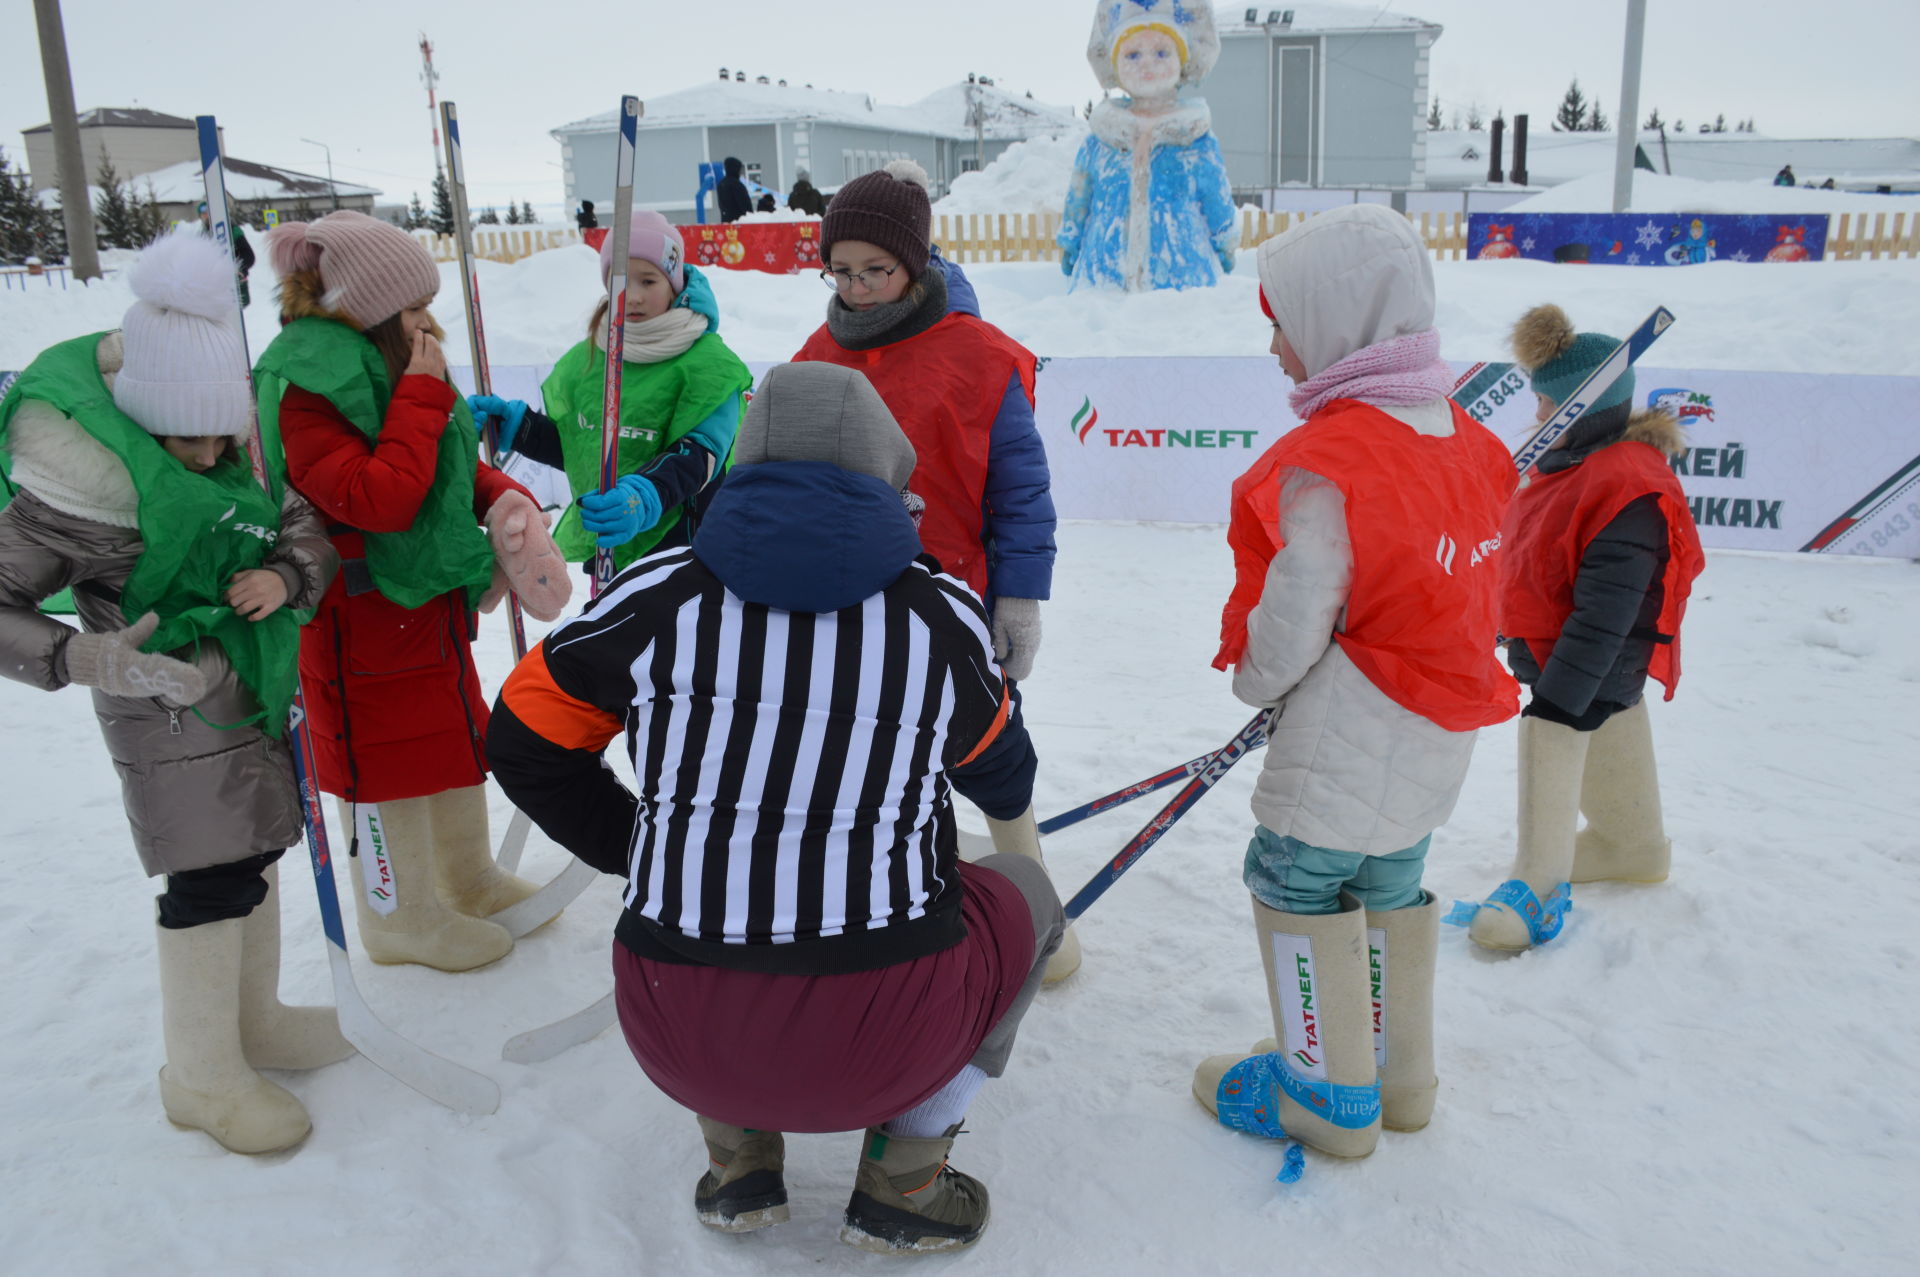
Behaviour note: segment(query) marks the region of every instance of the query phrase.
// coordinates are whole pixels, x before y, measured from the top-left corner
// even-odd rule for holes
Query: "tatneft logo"
[[[1258,431],[1230,429],[1120,428],[1106,427],[1095,429],[1101,417],[1089,398],[1083,398],[1083,403],[1070,419],[1069,428],[1084,446],[1091,437],[1104,439],[1106,446],[1113,448],[1254,448]]]
[[[260,525],[237,520],[232,523],[233,530],[253,536],[272,546],[277,540],[278,530]],[[231,519],[237,512],[237,505],[229,507],[216,521],[216,528]]]
[[[1309,1068],[1317,1068],[1321,1062],[1312,1054],[1320,1049],[1317,1027],[1317,1017],[1314,1007],[1313,978],[1308,956],[1303,953],[1296,956],[1296,974],[1301,1003],[1300,1012],[1300,1026],[1304,1035],[1303,1049],[1298,1049],[1292,1052],[1293,1057]]]
[[[1460,546],[1450,535],[1443,532],[1439,535],[1434,558],[1448,576],[1454,575],[1453,568]],[[1500,534],[1477,543],[1471,549],[1467,566],[1477,566],[1489,558],[1491,554],[1499,549],[1501,542]]]

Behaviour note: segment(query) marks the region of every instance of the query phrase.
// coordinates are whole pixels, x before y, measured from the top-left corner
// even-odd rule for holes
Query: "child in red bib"
[[[1230,531],[1237,582],[1224,611],[1218,668],[1232,667],[1237,697],[1275,710],[1253,808],[1259,822],[1245,864],[1279,1045],[1253,1057],[1214,1056],[1195,1070],[1194,1094],[1227,1125],[1267,1135],[1284,1134],[1343,1157],[1371,1153],[1382,1125],[1411,1131],[1427,1124],[1434,1101],[1430,1005],[1439,906],[1419,884],[1431,833],[1451,815],[1478,730],[1514,715],[1516,687],[1496,657],[1499,528],[1515,478],[1505,447],[1446,398],[1453,380],[1439,353],[1430,258],[1402,216],[1368,205],[1328,212],[1259,248],[1260,290],[1283,371],[1296,383],[1290,406],[1302,420],[1233,485]]]
[[[1678,423],[1663,411],[1632,412],[1634,377],[1630,369],[1580,417],[1522,481],[1502,530],[1501,626],[1513,672],[1533,690],[1520,727],[1519,845],[1512,875],[1474,915],[1470,936],[1484,947],[1511,951],[1534,947],[1558,934],[1572,883],[1605,880],[1656,882],[1667,877],[1671,846],[1664,835],[1643,685],[1650,674],[1673,695],[1680,673],[1679,630],[1691,584],[1704,562],[1684,494],[1666,459],[1685,447]],[[1512,337],[1516,358],[1531,374],[1542,423],[1620,343],[1600,333],[1578,333],[1559,307],[1544,304],[1524,314]],[[1575,836],[1582,810],[1589,824]]]

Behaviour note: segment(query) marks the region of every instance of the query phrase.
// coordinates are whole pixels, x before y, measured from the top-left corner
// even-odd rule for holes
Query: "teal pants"
[[[1385,911],[1414,906],[1422,901],[1421,879],[1431,834],[1409,848],[1382,855],[1367,855],[1318,847],[1258,825],[1245,857],[1244,880],[1250,891],[1268,907],[1285,913],[1311,915],[1339,912],[1338,894],[1344,891],[1358,898],[1368,911]]]

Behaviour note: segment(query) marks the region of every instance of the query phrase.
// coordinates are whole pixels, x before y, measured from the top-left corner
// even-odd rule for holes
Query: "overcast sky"
[[[62,7],[78,108],[136,105],[180,116],[217,114],[232,155],[324,174],[324,152],[303,137],[329,145],[337,178],[382,188],[394,202],[427,190],[433,171],[431,132],[417,44],[423,30],[433,42],[441,95],[459,104],[474,206],[511,199],[556,202],[563,196],[554,126],[614,108],[620,94],[660,95],[716,77],[720,65],[907,104],[974,71],[1053,103],[1083,104],[1098,91],[1083,56],[1093,0],[977,0],[965,5],[908,0],[749,0],[540,4],[506,0],[346,0],[294,6],[215,0],[157,5],[148,0],[66,0]],[[1826,0],[1812,7],[1772,0],[1650,0],[1640,114],[1656,104],[1668,120],[1755,119],[1761,132],[1783,137],[1920,135],[1920,94],[1912,68],[1920,46],[1920,5],[1907,0]],[[1432,85],[1446,108],[1477,101],[1485,111],[1528,112],[1543,126],[1573,76],[1613,116],[1618,98],[1626,0],[1417,0],[1353,7],[1364,20],[1379,12],[1419,15],[1446,27],[1433,52]],[[48,120],[31,0],[0,3],[0,48],[8,55],[0,87],[0,142],[16,165],[23,159],[19,131]]]

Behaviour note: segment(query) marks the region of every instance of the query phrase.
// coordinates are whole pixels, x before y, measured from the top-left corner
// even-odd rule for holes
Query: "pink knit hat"
[[[685,286],[684,245],[679,232],[660,213],[649,211],[632,213],[629,238],[629,259],[645,260],[658,267],[668,278],[674,292],[677,296]],[[599,249],[600,272],[603,284],[608,282],[612,267],[613,242],[611,230]]]
[[[351,317],[365,331],[438,292],[440,284],[439,270],[428,250],[396,225],[356,211],[336,211],[310,223],[283,223],[268,234],[268,246],[274,271],[283,277],[295,271],[318,271],[324,290],[322,304]]]

